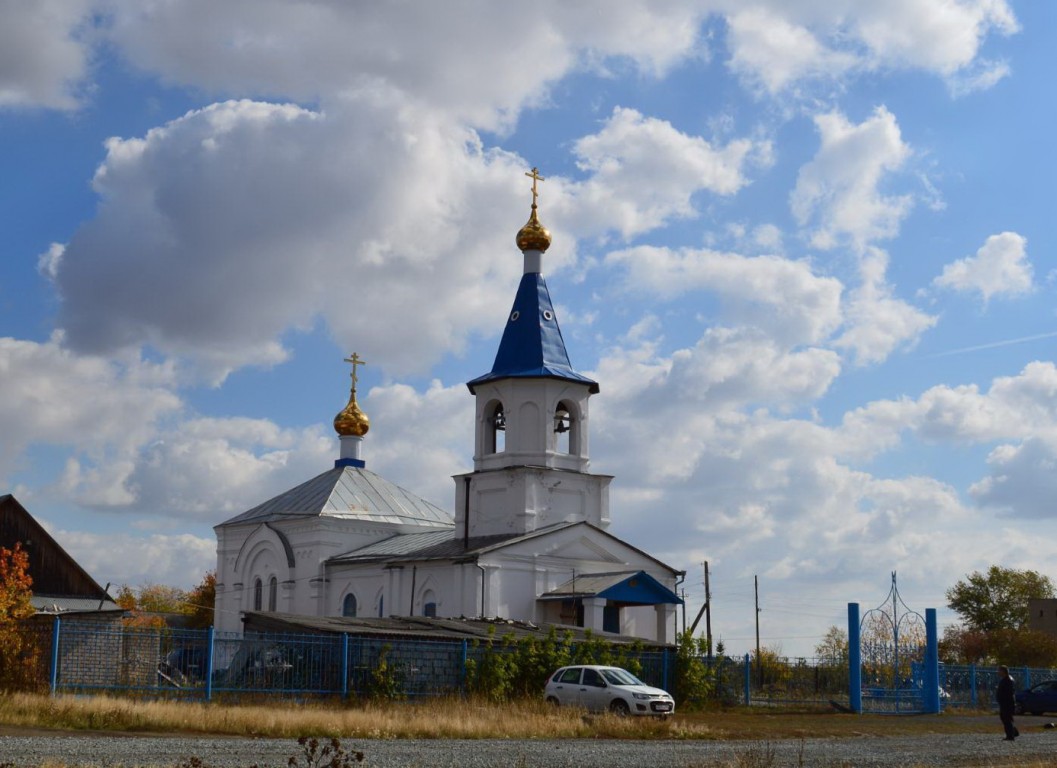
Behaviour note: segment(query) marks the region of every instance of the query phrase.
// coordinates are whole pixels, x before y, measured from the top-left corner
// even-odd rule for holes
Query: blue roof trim
[[[598,593],[598,597],[602,597],[615,601],[644,605],[653,605],[661,603],[672,604],[682,604],[684,601],[668,588],[644,571],[639,572]]]
[[[527,273],[522,276],[491,372],[467,383],[472,394],[475,387],[486,382],[509,378],[554,378],[587,384],[592,394],[599,392],[599,384],[572,369],[568,355],[543,275],[539,273]]]
[[[334,463],[335,468],[346,467],[350,467],[365,468],[366,465],[364,460],[349,458],[336,459]]]

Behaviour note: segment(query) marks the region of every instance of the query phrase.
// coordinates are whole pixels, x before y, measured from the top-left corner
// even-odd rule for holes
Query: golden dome
[[[532,201],[530,218],[524,227],[517,233],[516,244],[522,252],[533,250],[544,252],[548,249],[551,243],[551,237],[549,232],[540,222],[537,215],[537,201],[538,193],[537,182],[545,180],[539,173],[539,169],[534,166],[530,172],[524,175],[533,179],[532,192]]]
[[[348,404],[334,419],[334,428],[339,436],[352,436],[363,437],[369,430],[369,419],[358,406],[356,399],[357,366],[367,364],[356,352],[344,360],[352,365],[351,377],[352,381],[350,398]]]
[[[544,252],[548,249],[551,243],[551,236],[549,232],[540,222],[537,216],[537,206],[533,204],[529,220],[523,228],[517,233],[516,244],[521,251],[536,250]]]
[[[363,437],[369,430],[369,420],[359,407],[356,400],[356,390],[352,389],[348,404],[334,419],[334,428],[339,436],[354,436]]]

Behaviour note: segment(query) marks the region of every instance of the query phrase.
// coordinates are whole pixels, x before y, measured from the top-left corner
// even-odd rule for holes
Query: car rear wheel
[[[628,704],[623,699],[615,699],[610,706],[610,711],[617,716],[622,717],[629,715],[630,711]]]
[[[560,705],[559,699],[553,696],[549,696],[546,700],[547,704],[548,704],[556,708]]]

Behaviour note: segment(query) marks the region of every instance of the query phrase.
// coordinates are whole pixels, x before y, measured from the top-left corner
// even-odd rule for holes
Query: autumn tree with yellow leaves
[[[19,542],[11,549],[0,547],[0,690],[9,691],[30,687],[36,682],[40,653],[40,649],[28,620],[35,612],[31,603],[32,589],[32,579],[29,573],[29,559]]]

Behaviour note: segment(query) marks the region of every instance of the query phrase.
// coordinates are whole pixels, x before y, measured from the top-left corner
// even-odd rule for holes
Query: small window
[[[378,602],[378,618],[384,618],[384,596],[380,596]]]
[[[277,577],[273,576],[270,578],[269,585],[268,610],[273,612],[277,610]]]
[[[253,593],[253,610],[258,611],[262,610],[263,588],[262,582],[260,578],[256,578],[254,582]]]
[[[426,617],[436,617],[437,607],[436,596],[432,589],[427,589],[422,595],[423,614],[422,615]]]
[[[357,613],[357,602],[354,594],[351,593],[346,595],[343,601],[342,612],[342,616],[347,617],[356,617]]]

